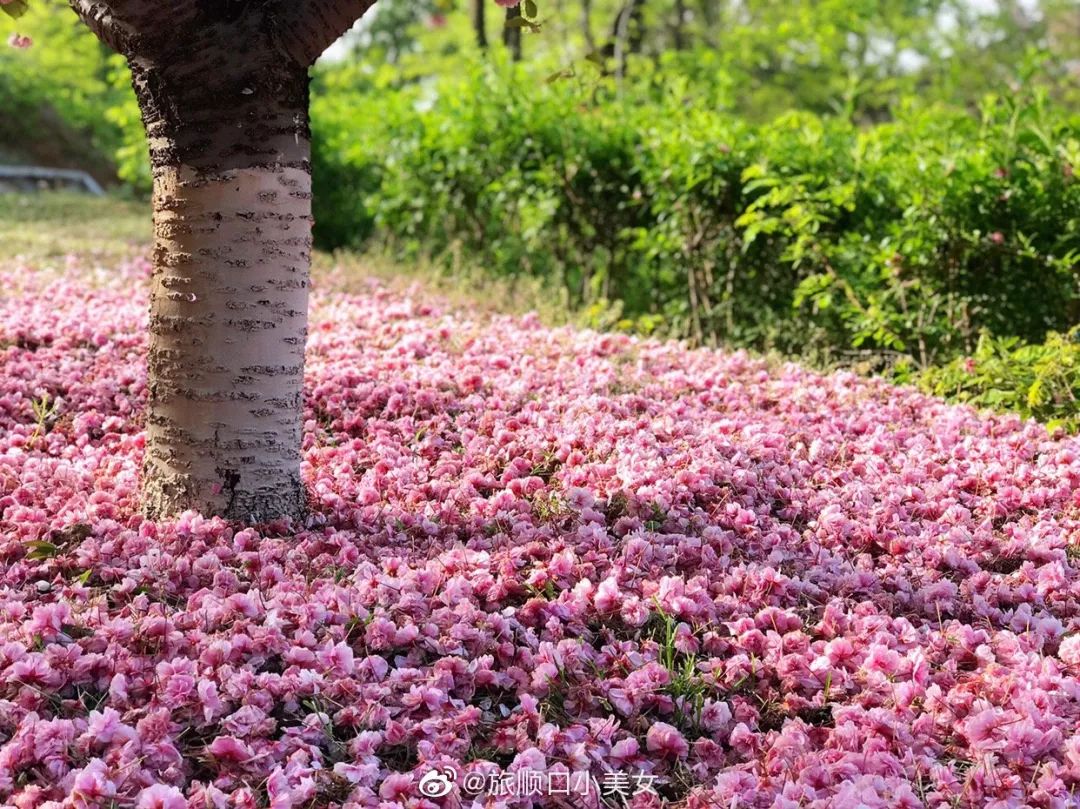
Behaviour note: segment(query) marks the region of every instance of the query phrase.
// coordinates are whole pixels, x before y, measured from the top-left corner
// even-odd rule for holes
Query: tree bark
[[[143,506],[148,517],[161,519],[187,510],[255,522],[304,516],[306,497],[300,470],[303,384],[312,219],[308,114],[308,60],[295,55],[326,46],[313,36],[285,41],[276,8],[264,3],[261,14],[241,0],[176,0],[164,16],[158,5],[142,0],[72,0],[77,12],[102,40],[126,55],[148,137],[154,180],[153,209],[155,240],[151,294]],[[327,29],[345,24],[328,16]]]
[[[202,69],[143,58],[131,59],[134,83],[150,141],[154,183],[155,243],[150,315],[149,388],[143,485],[144,510],[152,519],[190,509],[248,522],[303,515],[305,504],[300,451],[311,236],[311,190],[307,109],[308,70],[268,54],[250,52],[225,68],[211,57],[221,51],[211,48]]]
[[[680,51],[685,49],[685,44],[684,27],[687,15],[686,10],[685,0],[674,0],[674,16],[672,34],[672,40],[673,48]]]
[[[482,50],[487,50],[488,44],[486,25],[486,8],[487,4],[491,0],[473,0],[472,15],[472,19],[474,31],[478,48]]]
[[[521,27],[513,22],[522,17],[520,6],[514,6],[506,8],[506,23],[503,30],[503,39],[504,45],[510,50],[512,61],[519,62],[522,60],[522,31]]]
[[[253,522],[304,514],[305,497],[299,468],[311,218],[309,169],[279,165],[207,173],[182,164],[162,168],[154,182],[155,257],[151,296],[148,403],[143,495],[146,514],[156,519],[188,509]]]
[[[628,53],[636,53],[640,48],[642,38],[641,25],[641,7],[643,0],[629,0],[620,10],[613,27],[614,53],[616,83],[620,96],[622,92],[622,84],[626,73]]]
[[[372,5],[372,0],[170,0],[167,10],[158,0],[68,0],[85,24],[106,44],[127,57],[148,138],[154,179],[153,210],[155,241],[151,296],[146,443],[143,476],[144,512],[157,520],[188,510],[250,522],[303,517],[307,500],[301,474],[304,351],[306,341],[312,218],[307,68]]]

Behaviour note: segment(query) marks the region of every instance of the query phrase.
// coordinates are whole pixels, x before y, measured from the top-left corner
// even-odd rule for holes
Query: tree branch
[[[277,17],[277,37],[283,48],[295,59],[305,66],[309,66],[331,45],[351,28],[358,19],[374,4],[374,0],[293,0],[285,4]]]
[[[139,56],[188,35],[200,17],[202,0],[171,0],[166,14],[157,0],[67,0],[81,20],[104,44],[127,57]]]
[[[127,25],[116,18],[109,4],[98,0],[69,0],[69,4],[82,21],[106,46],[119,53],[125,53],[129,51],[131,41],[134,37],[134,33]]]
[[[375,0],[169,0],[167,13],[163,13],[160,0],[68,0],[70,6],[104,44],[128,57],[159,57],[164,50],[174,51],[192,47],[195,41],[212,31],[226,29],[264,36],[296,63],[308,67],[371,7]]]

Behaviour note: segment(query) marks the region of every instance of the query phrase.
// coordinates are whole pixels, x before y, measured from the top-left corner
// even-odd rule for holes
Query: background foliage
[[[973,349],[981,330],[1038,341],[1050,330],[1067,328],[1078,313],[1075,267],[1080,250],[1080,189],[1072,175],[1080,157],[1080,119],[1050,105],[1042,92],[984,99],[978,117],[943,106],[904,106],[891,122],[865,127],[845,118],[796,111],[761,124],[696,103],[692,87],[635,85],[620,98],[591,102],[583,82],[570,80],[523,89],[519,73],[478,66],[469,75],[357,93],[325,92],[316,101],[317,179],[335,190],[318,201],[319,238],[325,246],[378,244],[409,259],[427,253],[478,262],[496,274],[529,274],[547,279],[572,306],[601,308],[616,303],[627,322],[657,324],[677,335],[837,359],[858,351],[903,358],[922,367]]]
[[[85,169],[103,181],[115,177],[117,158],[145,164],[146,155],[121,153],[125,131],[114,116],[129,98],[134,105],[123,59],[104,49],[59,0],[34,3],[19,21],[19,28],[33,32],[37,45],[24,51],[0,46],[0,162],[28,163]],[[9,25],[3,17],[5,33]]]

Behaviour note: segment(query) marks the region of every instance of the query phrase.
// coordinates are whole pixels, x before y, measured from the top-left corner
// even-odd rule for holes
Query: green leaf
[[[1036,408],[1043,404],[1048,400],[1044,390],[1044,380],[1040,377],[1029,387],[1026,398],[1027,404],[1029,408]]]
[[[30,550],[27,554],[26,558],[30,560],[43,560],[56,557],[60,551],[60,548],[52,543],[45,541],[34,541],[27,543]]]
[[[526,28],[535,29],[535,25],[523,17],[515,17],[505,21],[505,27],[509,29]]]
[[[11,0],[13,1],[3,5],[0,5],[0,9],[9,16],[13,18],[18,18],[25,14],[29,7],[28,0]]]
[[[524,16],[531,18],[535,18],[538,14],[538,8],[535,0],[524,0],[522,5]]]
[[[550,84],[565,79],[572,78],[576,75],[572,68],[565,68],[567,69],[560,70],[546,77],[544,81],[545,84]]]
[[[766,172],[766,166],[761,163],[755,163],[746,167],[741,174],[741,179],[744,182],[764,176]]]

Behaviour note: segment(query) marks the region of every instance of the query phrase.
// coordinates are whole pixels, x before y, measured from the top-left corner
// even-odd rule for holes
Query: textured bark
[[[354,24],[373,4],[375,0],[284,0],[278,39],[298,62],[312,64],[323,51],[349,30]]]
[[[303,516],[306,498],[300,472],[303,381],[311,237],[310,136],[308,126],[308,67],[371,3],[336,0],[174,0],[166,13],[152,0],[71,0],[73,7],[102,40],[127,56],[148,137],[154,178],[155,247],[151,299],[147,431],[143,481],[145,513],[154,519],[172,516],[187,509],[249,522]]]
[[[130,51],[130,44],[134,36],[133,30],[121,21],[116,18],[109,4],[100,0],[71,0],[70,4],[86,25],[110,48],[118,52],[124,53]]]
[[[243,520],[261,521],[283,516],[300,517],[306,504],[299,466],[310,237],[310,175],[307,169],[275,165],[207,173],[187,166],[167,167],[156,175],[154,196],[156,249],[151,301],[149,369],[150,392],[144,472],[144,505],[148,516],[161,517],[188,509]]]
[[[311,235],[311,200],[306,68],[281,57],[260,35],[258,20],[239,18],[206,29],[201,48],[185,60],[135,56],[129,61],[148,136],[154,177],[155,256],[151,298],[147,440],[144,473],[144,505],[147,515],[160,518],[188,509],[235,519],[259,521],[303,514],[305,497],[300,472],[300,440]]]

